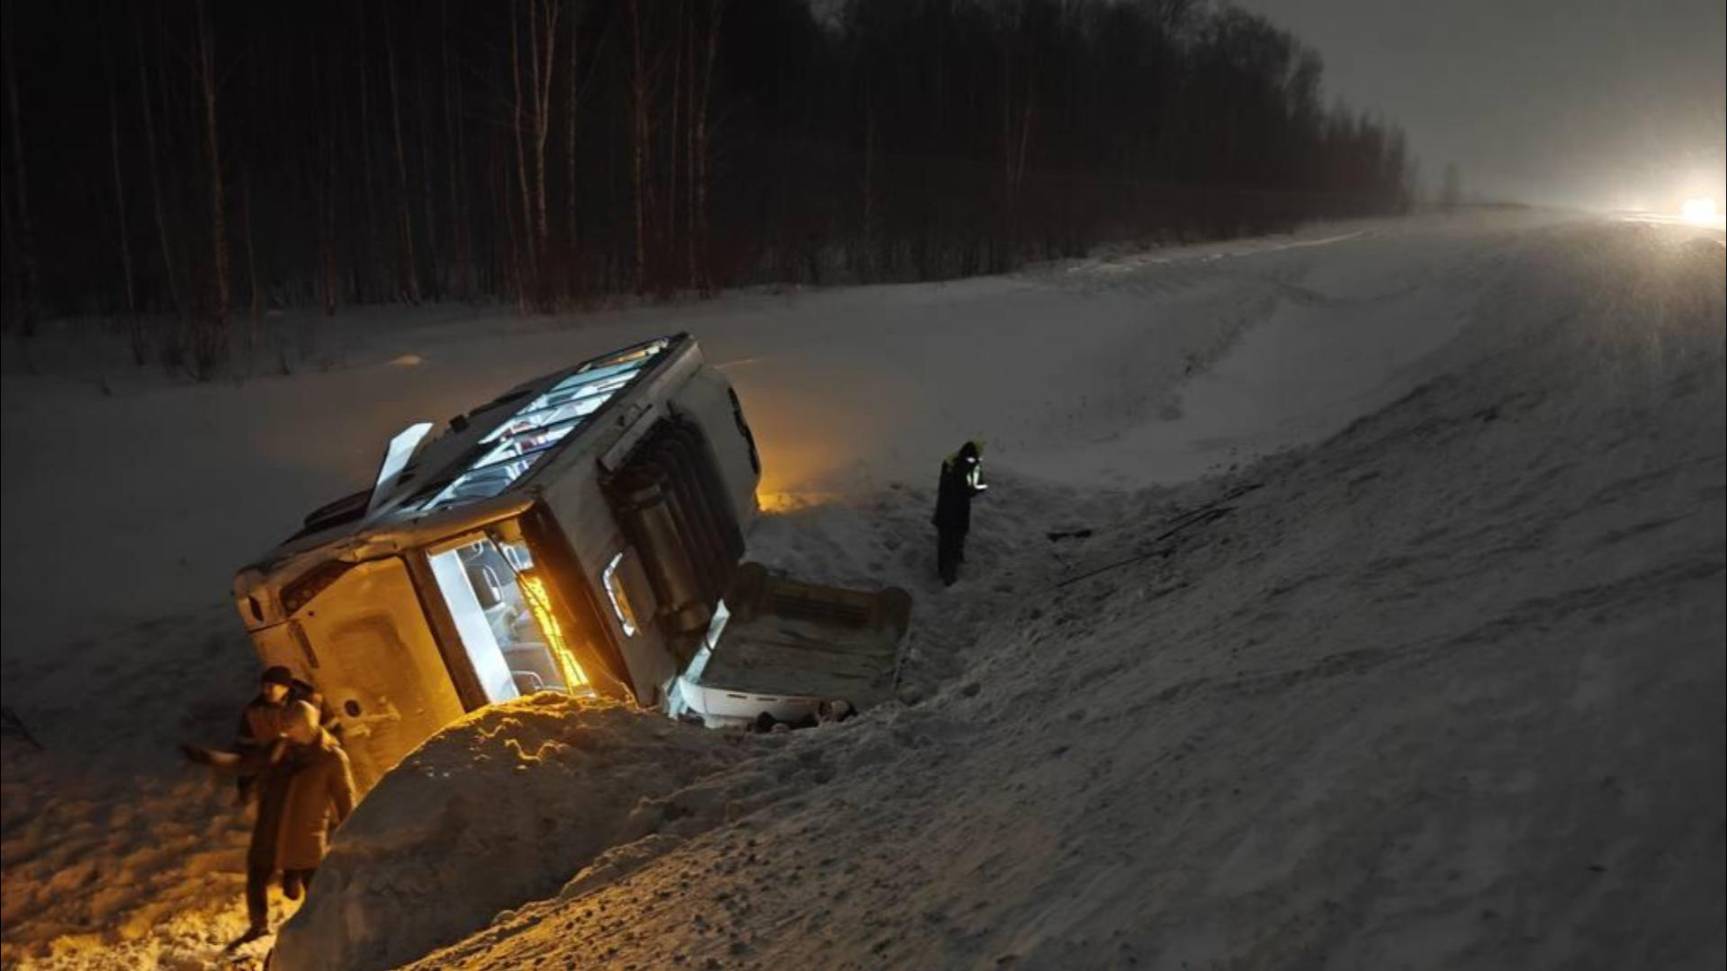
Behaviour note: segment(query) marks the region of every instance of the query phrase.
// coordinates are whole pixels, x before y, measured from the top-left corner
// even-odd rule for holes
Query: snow
[[[242,702],[256,689],[256,665],[232,634],[233,612],[224,604],[165,621],[141,621],[106,659],[66,653],[71,645],[55,642],[59,657],[17,639],[5,642],[2,692],[46,750],[39,751],[10,735],[0,745],[0,808],[3,813],[3,945],[5,966],[133,968],[205,966],[201,956],[213,953],[247,927],[241,900],[248,822],[234,806],[234,788],[185,770],[171,745],[183,738],[228,740]],[[7,584],[19,576],[8,551]],[[27,962],[27,954],[58,956],[54,961]]]
[[[1412,231],[1394,223],[1371,223],[1347,242],[1309,247],[1235,245],[1229,260],[1216,245],[1169,253],[1137,273],[1098,276],[1084,264],[948,283],[732,294],[716,301],[523,320],[501,311],[356,314],[281,322],[316,334],[317,354],[296,374],[201,386],[165,385],[109,356],[43,340],[29,355],[40,376],[23,373],[23,355],[10,346],[1,396],[5,453],[29,460],[4,480],[9,505],[42,513],[5,517],[3,544],[28,564],[32,582],[0,586],[0,640],[108,636],[144,617],[174,616],[228,591],[234,569],[292,532],[310,508],[371,484],[388,440],[414,420],[442,421],[558,365],[677,329],[690,329],[740,389],[759,437],[775,450],[764,487],[769,493],[866,493],[894,481],[923,481],[931,462],[971,434],[989,437],[992,461],[1029,461],[1077,436],[1100,438],[1145,424],[1177,392],[1188,366],[1210,365],[1281,300],[1285,287],[1343,245],[1350,259],[1372,259],[1377,237],[1418,269],[1453,234]],[[90,563],[137,564],[127,581],[88,596]]]
[[[630,713],[522,703],[461,722],[425,751],[440,774],[394,777],[362,803],[277,950],[282,967],[381,966],[439,947],[424,966],[1112,966],[1719,966],[1722,960],[1724,414],[1722,251],[1674,229],[1503,214],[1318,228],[1302,237],[1118,255],[952,284],[729,295],[713,303],[605,311],[573,320],[411,319],[360,331],[329,369],[202,389],[109,379],[107,396],[68,353],[52,374],[5,378],[5,695],[47,750],[5,739],[5,963],[27,967],[196,966],[237,930],[244,825],[216,784],[174,766],[171,740],[222,737],[256,667],[223,599],[229,570],[290,529],[298,513],[367,481],[388,437],[414,418],[440,419],[546,368],[657,333],[690,328],[739,387],[763,450],[775,509],[751,536],[750,556],[821,582],[904,585],[917,598],[902,700],[844,724],[741,741]],[[946,591],[930,577],[933,468],[961,439],[982,433],[992,490],[979,503],[964,579]],[[588,736],[645,757],[585,766],[563,739]],[[430,806],[454,806],[471,835],[436,832]],[[1179,515],[1220,502],[1220,512],[1167,535]],[[541,867],[493,862],[554,844]],[[1051,542],[1044,531],[1080,527],[1092,538]]]
[[[500,911],[524,901],[551,896],[573,875],[611,847],[633,845],[647,835],[694,831],[723,822],[728,802],[693,805],[666,797],[761,751],[754,739],[708,732],[660,718],[648,718],[620,705],[543,693],[476,713],[449,728],[416,752],[364,799],[317,875],[318,890],[278,938],[277,958],[285,967],[393,967],[484,927]]]

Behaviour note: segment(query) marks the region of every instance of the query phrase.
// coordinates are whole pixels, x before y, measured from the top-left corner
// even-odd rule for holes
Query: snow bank
[[[603,852],[676,826],[677,810],[668,810],[665,797],[751,754],[749,738],[700,730],[604,701],[584,701],[547,693],[482,711],[435,736],[380,782],[341,829],[304,905],[277,936],[276,966],[284,970],[390,967],[484,927],[500,910],[550,894]]]
[[[1659,931],[1708,955],[1723,852],[1694,821],[1720,820],[1720,744],[1721,250],[1682,250],[1673,231],[1581,224],[1545,231],[1540,215],[1376,223],[1269,241],[1053,264],[1007,278],[763,295],[561,319],[439,311],[343,315],[332,326],[364,339],[328,368],[234,385],[167,386],[147,375],[6,374],[0,397],[4,452],[3,694],[48,750],[4,739],[4,957],[7,968],[205,967],[240,929],[246,818],[228,805],[229,790],[178,763],[174,741],[225,739],[257,667],[225,596],[231,569],[292,529],[302,511],[364,483],[386,438],[410,418],[442,418],[548,366],[668,330],[691,329],[740,388],[784,510],[752,534],[750,556],[835,583],[896,582],[917,596],[903,708],[790,737],[678,791],[677,806],[703,807],[476,911],[471,928],[511,915],[445,952],[473,964],[671,963],[673,957],[863,965],[949,965],[1016,956],[1035,966],[1177,962],[1185,954],[1266,966],[1333,954],[1381,967],[1421,944],[1416,963],[1562,964],[1580,940],[1630,964],[1685,963],[1651,942]],[[982,432],[994,488],[980,504],[963,582],[948,591],[931,580],[930,490],[939,456]],[[1176,517],[1257,482],[1221,520],[1160,540]],[[1393,402],[1322,448],[1250,467],[1259,452],[1328,435]],[[1092,526],[1091,538],[1047,542],[1044,532]],[[1202,469],[1225,478],[1146,488]],[[1093,581],[1062,582],[1139,556]]]
[[[1155,420],[1189,376],[1216,362],[1314,268],[1385,257],[1406,267],[1443,266],[1434,254],[1480,247],[1481,226],[1456,234],[1428,225],[1375,222],[1300,238],[1320,245],[1289,248],[1289,240],[1164,250],[1119,273],[1089,261],[1035,268],[1019,275],[936,284],[727,295],[715,301],[540,319],[462,307],[355,311],[330,321],[283,320],[312,334],[317,360],[291,374],[189,387],[126,364],[123,334],[105,349],[81,321],[54,325],[27,349],[8,341],[0,399],[4,492],[0,695],[48,745],[49,755],[7,755],[5,804],[5,960],[42,953],[65,934],[119,948],[127,927],[144,931],[136,946],[207,956],[210,936],[173,930],[166,913],[196,913],[213,935],[237,933],[245,816],[226,805],[224,790],[179,765],[172,745],[186,738],[223,743],[256,675],[256,662],[226,598],[232,571],[294,529],[305,510],[363,485],[375,471],[382,443],[410,419],[448,417],[549,366],[662,332],[690,329],[741,390],[764,455],[769,493],[841,504],[787,515],[762,541],[808,576],[928,589],[928,510],[935,463],[967,435],[986,434],[993,476],[1079,438],[1104,440]],[[1029,500],[1046,499],[1052,525],[1108,500],[1091,481],[1049,491],[1018,484],[990,504],[1044,522]],[[918,697],[958,669],[950,645],[932,632],[914,634],[907,680]],[[981,567],[1016,572],[1018,537],[977,534],[970,554]],[[128,968],[148,961],[93,950],[85,960]],[[127,874],[69,887],[60,872]]]
[[[1718,967],[1722,961],[1727,757],[1721,733],[1727,569],[1727,378],[1721,253],[1634,228],[1580,227],[1523,238],[1472,284],[1480,298],[1458,339],[1418,364],[1415,390],[1316,448],[1263,461],[1225,479],[1116,497],[1090,541],[1045,545],[1025,508],[979,507],[976,530],[989,551],[958,586],[920,601],[923,650],[953,653],[954,674],[916,707],[883,709],[825,731],[826,783],[767,812],[703,832],[588,894],[522,906],[486,932],[428,956],[417,967],[635,966],[640,967]],[[803,514],[830,537],[852,534],[867,504]],[[875,549],[917,541],[912,523],[888,514]],[[821,561],[786,532],[786,552]]]

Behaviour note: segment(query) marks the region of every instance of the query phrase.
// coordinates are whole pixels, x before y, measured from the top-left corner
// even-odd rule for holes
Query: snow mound
[[[668,810],[665,798],[759,750],[756,739],[701,730],[605,701],[573,699],[546,693],[480,711],[436,735],[382,780],[341,828],[304,906],[279,934],[274,967],[284,970],[391,967],[483,928],[502,911],[526,901],[554,895],[567,880],[606,851],[662,833],[662,841],[724,817],[726,804],[683,801]]]
[[[1089,541],[1047,546],[1023,518],[1017,543],[972,559],[962,583],[921,603],[921,650],[946,653],[957,673],[916,706],[883,708],[703,781],[718,790],[770,761],[801,757],[827,765],[821,789],[641,858],[620,859],[598,884],[530,905],[414,967],[1532,967],[1720,967],[1723,953],[1723,578],[1727,532],[1722,258],[1655,233],[1590,226],[1520,239],[1474,287],[1483,297],[1456,340],[1419,363],[1416,389],[1318,446],[1256,463],[1233,477],[1121,498]],[[1006,503],[978,509],[980,531],[1011,530]],[[847,515],[829,515],[803,552],[851,529]],[[911,543],[915,524],[883,517],[883,539]]]
[[[900,693],[905,704],[833,727],[742,743],[761,754],[641,803],[661,818],[643,839],[603,841],[453,922],[485,929],[427,959],[429,966],[570,966],[762,961],[789,966],[954,966],[1019,956],[1029,966],[1235,964],[1558,966],[1610,966],[1721,966],[1723,248],[1667,227],[1613,227],[1534,214],[1389,221],[1323,230],[1313,239],[1188,248],[950,283],[760,295],[533,321],[461,307],[348,311],[316,339],[337,365],[235,384],[180,386],[95,356],[87,334],[4,381],[4,700],[45,746],[4,738],[0,964],[25,970],[210,966],[246,921],[240,901],[248,823],[227,785],[181,763],[175,741],[224,742],[258,670],[226,592],[232,568],[298,526],[297,513],[369,482],[380,445],[408,419],[447,416],[549,366],[675,330],[692,329],[746,401],[779,511],[750,536],[750,558],[840,585],[900,584],[916,598]],[[932,484],[941,454],[981,433],[993,489],[979,507],[960,584],[933,581]],[[384,863],[432,915],[523,871],[427,835]],[[538,845],[528,798],[499,810],[514,751],[478,763],[456,747],[469,823],[499,846]],[[548,759],[549,806],[588,799],[594,778]],[[422,827],[455,797],[426,781],[397,812]],[[1160,540],[1174,522],[1256,482],[1224,518]],[[383,922],[356,888],[354,941]],[[1266,449],[1329,437],[1328,444],[1250,465]],[[311,905],[340,899],[338,858]],[[94,583],[91,564],[126,564],[123,581]],[[1198,464],[1232,473],[1187,483]]]

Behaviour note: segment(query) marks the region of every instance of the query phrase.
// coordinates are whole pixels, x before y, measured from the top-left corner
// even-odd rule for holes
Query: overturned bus
[[[604,695],[715,726],[807,716],[821,701],[844,700],[859,708],[891,697],[911,602],[904,590],[853,591],[799,582],[741,559],[756,507],[761,461],[737,394],[686,333],[628,347],[520,385],[450,422],[438,436],[430,423],[413,424],[389,442],[373,487],[314,510],[299,532],[235,577],[237,609],[264,664],[283,664],[320,691],[338,719],[362,789],[444,725],[479,707],[543,690]]]

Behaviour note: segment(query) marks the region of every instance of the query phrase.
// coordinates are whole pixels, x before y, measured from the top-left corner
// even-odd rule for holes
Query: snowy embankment
[[[902,703],[840,725],[742,745],[646,717],[597,730],[582,719],[490,712],[442,738],[449,776],[394,779],[362,805],[279,948],[286,966],[378,965],[377,941],[404,932],[390,962],[447,942],[427,966],[998,966],[1283,966],[1718,966],[1723,952],[1723,320],[1721,251],[1664,229],[1588,224],[1553,227],[1455,220],[1374,226],[1365,231],[1103,260],[945,286],[873,288],[604,315],[575,330],[491,322],[489,335],[401,331],[353,367],[233,388],[128,390],[110,398],[48,379],[6,379],[6,703],[21,710],[47,751],[5,740],[6,963],[65,967],[198,965],[237,927],[243,826],[211,785],[175,767],[166,747],[178,734],[222,732],[254,668],[220,593],[225,570],[286,530],[292,514],[364,477],[383,436],[410,418],[454,412],[508,382],[649,332],[689,328],[740,385],[783,506],[751,536],[752,554],[820,580],[905,584],[918,598]],[[980,431],[997,484],[979,508],[965,580],[949,591],[930,584],[928,518],[934,459]],[[137,458],[133,504],[115,494],[89,454],[140,436],[150,414],[195,418],[200,435]],[[470,839],[397,823],[439,805],[502,806]],[[650,755],[587,767],[566,744],[587,732]],[[92,446],[17,463],[74,429],[91,429]],[[89,586],[90,563],[127,563],[145,576]],[[537,873],[498,862],[540,843],[557,847]],[[520,822],[534,796],[557,791],[568,809]],[[1254,454],[1339,432],[1318,446],[1250,463]],[[1046,529],[1092,527],[1088,540],[1047,542]],[[612,784],[649,802],[593,799]],[[413,847],[382,852],[394,832]]]
[[[715,732],[685,731],[667,719],[647,718],[619,704],[579,701],[547,693],[473,714],[423,747],[370,793],[318,873],[319,893],[310,897],[296,918],[308,931],[282,943],[277,954],[286,965],[320,968],[398,965],[447,940],[450,928],[478,929],[509,906],[555,894],[575,871],[614,847],[648,846],[725,822],[726,800],[667,799],[697,781],[772,749],[763,739]],[[741,804],[746,812],[773,801],[783,791],[757,784]],[[607,858],[614,868],[629,857],[627,853]]]
[[[1311,962],[1363,967],[1717,966],[1722,955],[1723,799],[1723,389],[1721,256],[1644,234],[1573,229],[1525,239],[1482,284],[1480,309],[1460,341],[1425,363],[1419,388],[1322,445],[1196,485],[1123,496],[1089,509],[1059,509],[1052,487],[1008,476],[983,510],[970,581],[946,595],[923,588],[919,654],[954,653],[929,699],[802,735],[791,743],[823,766],[827,782],[684,840],[631,872],[504,913],[488,930],[425,959],[425,967],[607,964],[620,967],[1277,966]],[[769,527],[789,558],[843,579],[917,568],[884,552],[920,538],[915,515],[863,506],[809,509]],[[1044,527],[1080,514],[1100,534],[1060,564],[1038,540]]]

